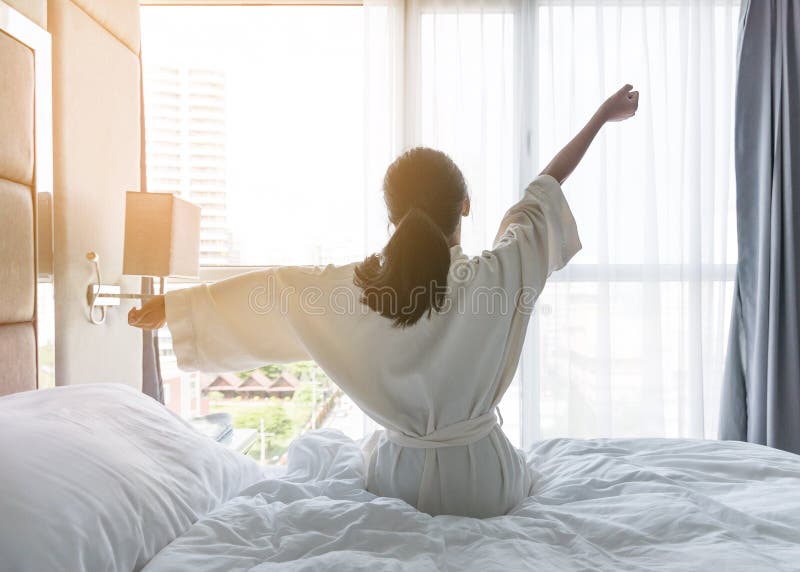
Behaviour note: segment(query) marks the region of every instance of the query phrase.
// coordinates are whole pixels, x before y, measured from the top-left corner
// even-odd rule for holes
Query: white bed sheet
[[[431,517],[398,500],[375,497],[364,490],[364,467],[359,447],[340,433],[323,430],[307,434],[292,445],[288,472],[283,478],[261,481],[206,516],[149,562],[146,572],[185,570],[222,571],[247,570],[648,570],[800,570],[800,457],[765,447],[735,442],[645,439],[631,440],[548,440],[531,449],[528,460],[538,473],[535,494],[506,516],[483,520],[447,516]]]

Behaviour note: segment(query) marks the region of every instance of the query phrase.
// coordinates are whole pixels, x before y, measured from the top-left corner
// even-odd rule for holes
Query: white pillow
[[[128,387],[115,384],[90,384],[21,393],[0,398],[0,567],[4,570],[128,571],[138,569],[206,513],[263,477],[260,467],[250,459],[230,451],[203,436],[156,401]]]

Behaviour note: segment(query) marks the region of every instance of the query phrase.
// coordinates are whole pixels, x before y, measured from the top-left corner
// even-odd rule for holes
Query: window
[[[142,11],[148,190],[175,193],[201,206],[201,265],[236,274],[246,266],[348,262],[366,255],[363,227],[363,61],[362,8],[357,6],[191,6],[187,7],[145,6]],[[366,420],[314,363],[268,366],[252,372],[222,372],[216,375],[182,373],[177,369],[168,330],[160,332],[161,362],[168,407],[188,418],[212,412],[230,412],[237,428],[264,431],[265,451],[257,444],[249,454],[268,463],[282,463],[288,442],[301,431],[320,426],[338,427],[353,437],[361,437]]]
[[[351,262],[381,248],[387,235],[378,185],[387,165],[402,149],[423,143],[449,153],[466,173],[473,209],[461,232],[465,250],[475,254],[490,245],[501,216],[543,165],[583,124],[606,95],[628,80],[643,92],[637,119],[605,129],[565,188],[585,246],[567,268],[554,274],[536,306],[517,377],[501,405],[506,432],[514,444],[527,445],[540,437],[714,436],[736,256],[732,160],[732,104],[739,0],[604,2],[552,0],[473,3],[424,0],[360,6],[146,7],[142,12],[150,190],[178,192],[203,207],[201,255],[206,279],[221,279],[240,267]],[[216,410],[267,382],[279,401],[270,401],[270,435],[292,435],[316,424],[338,423],[355,437],[363,433],[365,418],[309,363],[282,369],[272,368],[199,380],[201,413],[213,393]],[[272,437],[268,460],[278,458],[287,439]],[[278,397],[294,380],[304,387],[297,398]],[[261,417],[241,414],[251,428]],[[318,418],[317,407],[333,409]]]

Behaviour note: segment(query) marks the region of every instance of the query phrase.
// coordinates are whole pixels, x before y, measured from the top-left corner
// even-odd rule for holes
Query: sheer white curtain
[[[641,90],[640,112],[634,121],[607,129],[567,187],[584,239],[585,249],[554,282],[540,300],[537,335],[531,340],[537,363],[531,380],[539,397],[539,435],[715,437],[736,251],[732,153],[732,111],[738,1],[683,1],[592,3],[540,2],[538,10],[538,156],[542,162],[574,130],[600,97],[627,80]]]
[[[490,245],[497,221],[532,176],[578,130],[608,93],[629,81],[641,91],[640,112],[633,121],[607,127],[565,188],[581,231],[584,249],[567,269],[553,276],[537,305],[517,378],[502,406],[508,434],[521,445],[546,437],[656,436],[715,437],[720,385],[736,253],[731,158],[732,110],[738,0],[602,1],[476,1],[382,0],[366,3],[367,179],[372,211],[366,241],[378,249],[387,235],[380,210],[379,179],[391,159],[403,149],[423,143],[447,151],[465,171],[473,199],[473,215],[464,225],[464,250],[476,253]]]

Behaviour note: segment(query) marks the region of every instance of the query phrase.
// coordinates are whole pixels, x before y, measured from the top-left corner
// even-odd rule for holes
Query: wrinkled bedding
[[[260,481],[207,515],[162,551],[145,567],[147,572],[187,570],[218,571],[251,570],[484,570],[800,570],[800,456],[756,445],[733,442],[651,439],[576,440],[559,439],[540,442],[528,452],[529,464],[537,474],[535,494],[506,516],[482,520],[448,516],[431,517],[398,500],[376,497],[364,490],[364,463],[358,445],[336,431],[323,430],[306,434],[291,445],[288,470],[282,478]]]

